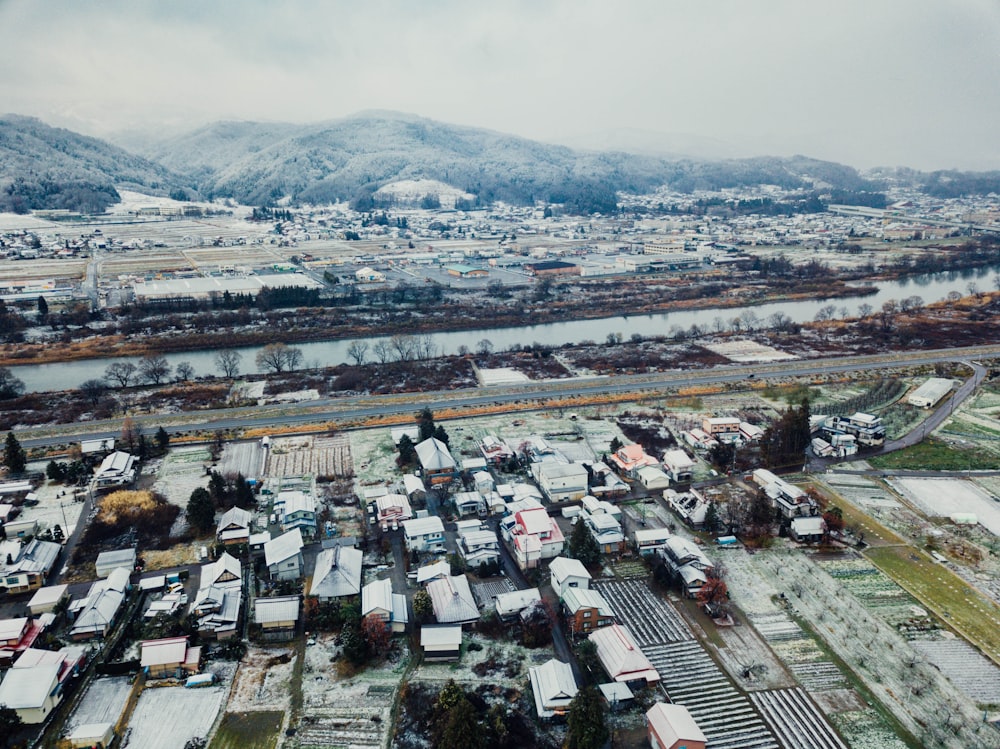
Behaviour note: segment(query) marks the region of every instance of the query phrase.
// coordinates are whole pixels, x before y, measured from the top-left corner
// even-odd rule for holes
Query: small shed
[[[74,729],[65,739],[73,749],[82,749],[94,747],[98,749],[105,749],[109,747],[115,736],[113,723],[108,722],[104,723],[94,723],[81,725]]]
[[[429,662],[442,661],[457,661],[460,656],[462,637],[462,627],[458,625],[426,625],[421,628],[421,647],[425,660]]]
[[[657,702],[646,714],[647,730],[651,746],[655,749],[705,749],[707,739],[690,714],[686,707],[676,704]]]
[[[28,603],[29,610],[32,616],[37,616],[43,613],[51,612],[63,601],[68,599],[68,585],[64,584],[60,585],[48,586],[38,589]]]
[[[299,618],[300,600],[298,595],[267,598],[256,598],[254,604],[254,621],[260,628],[261,639],[268,641],[281,641],[293,639]]]
[[[616,711],[630,705],[634,699],[634,695],[628,685],[622,682],[611,682],[598,685],[598,688],[609,707],[612,711]]]
[[[130,548],[99,553],[96,562],[96,574],[98,578],[106,578],[117,568],[123,568],[130,571],[135,568],[137,559],[137,553],[135,548]]]

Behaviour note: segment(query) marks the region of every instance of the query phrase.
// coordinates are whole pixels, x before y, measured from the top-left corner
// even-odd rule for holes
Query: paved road
[[[627,376],[584,378],[536,383],[520,386],[497,386],[401,395],[367,396],[324,399],[301,404],[210,410],[173,415],[134,415],[134,422],[150,434],[161,425],[175,433],[301,426],[304,431],[355,423],[374,417],[411,413],[426,404],[433,408],[455,408],[524,403],[526,408],[536,408],[549,399],[583,397],[712,385],[774,376],[800,377],[933,364],[979,357],[1000,356],[1000,345],[919,352],[897,352],[868,356],[832,357],[816,360],[783,362],[779,364],[746,366],[721,366],[700,373],[674,372]],[[31,429],[18,437],[26,448],[54,446],[77,440],[117,437],[120,433],[121,419]]]

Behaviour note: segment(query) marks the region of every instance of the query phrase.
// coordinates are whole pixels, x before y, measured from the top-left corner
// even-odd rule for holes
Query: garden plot
[[[661,677],[660,685],[672,703],[685,706],[714,749],[742,749],[749,747],[764,749],[777,749],[778,743],[744,693],[737,690],[697,641],[688,640],[667,644],[642,646],[642,650]]]
[[[841,496],[857,505],[868,508],[893,509],[900,507],[899,502],[887,492],[875,481],[865,476],[846,474],[830,474],[824,477],[825,483],[835,488],[836,492]]]
[[[225,476],[232,476],[240,474],[247,478],[262,478],[266,453],[258,440],[240,442],[227,442],[222,453],[217,470],[221,474]]]
[[[848,739],[851,749],[908,749],[907,745],[893,732],[878,713],[873,708],[839,712],[832,715],[831,720],[843,736]]]
[[[910,594],[866,559],[856,556],[852,558],[820,560],[816,563],[875,614],[905,635],[910,633],[923,632],[937,629],[935,622]]]
[[[307,436],[273,439],[271,445],[267,462],[266,475],[273,478],[296,476],[327,476],[341,478],[351,477],[354,473],[350,442],[347,435],[339,434],[331,437],[319,437]]]
[[[741,340],[699,344],[705,348],[736,363],[753,363],[782,361],[796,359],[797,357],[769,346],[750,340]]]
[[[785,690],[765,691],[752,694],[750,698],[786,749],[848,749],[844,743],[801,688]]]
[[[693,634],[676,610],[650,589],[646,583],[638,579],[627,580],[595,580],[592,586],[602,594],[619,621],[627,623],[638,645],[643,648],[648,645],[678,642],[693,639]]]
[[[295,656],[294,651],[251,647],[239,665],[227,706],[229,712],[248,712],[256,710],[287,710],[290,704],[292,676]]]
[[[540,665],[555,656],[552,646],[530,649],[508,640],[492,640],[477,634],[463,636],[463,648],[460,661],[456,663],[422,663],[416,670],[413,678],[430,682],[446,682],[451,679],[464,684],[493,684],[520,690],[524,688],[530,666]]]
[[[212,462],[208,448],[200,447],[173,447],[155,468],[156,477],[152,489],[166,497],[168,502],[185,508],[193,491],[200,487],[208,487],[208,478],[205,472],[205,466]],[[147,463],[147,471],[151,468]]]
[[[1000,537],[1000,504],[993,500],[989,494],[974,483],[963,479],[915,478],[897,478],[889,480],[889,484],[916,505],[929,516],[949,517],[955,514],[971,513],[976,515],[978,522],[995,535]]]
[[[97,678],[91,681],[86,692],[67,722],[65,728],[67,733],[83,725],[108,722],[116,724],[122,714],[133,686],[129,676]]]
[[[162,687],[145,689],[140,696],[130,720],[123,746],[130,746],[139,749],[183,749],[188,741],[197,737],[207,737],[224,702],[227,688],[221,685],[196,689],[188,689],[181,687]]]
[[[962,639],[942,639],[936,640],[922,639],[911,642],[912,647],[922,654],[957,686],[979,704],[986,705],[1000,705],[1000,668]]]

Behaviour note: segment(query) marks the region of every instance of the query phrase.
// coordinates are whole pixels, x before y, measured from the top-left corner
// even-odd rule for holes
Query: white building
[[[560,599],[564,596],[566,590],[570,588],[580,588],[589,589],[591,576],[583,564],[578,560],[565,557],[555,557],[550,564],[551,585]]]
[[[342,546],[322,550],[317,557],[309,595],[318,597],[322,601],[329,601],[337,598],[361,594],[363,552],[357,549]]]
[[[542,665],[529,668],[529,676],[537,714],[540,719],[547,719],[568,714],[570,704],[577,693],[578,689],[570,664],[555,659],[551,659]]]
[[[301,578],[303,571],[303,557],[302,553],[303,543],[301,532],[296,528],[269,541],[264,544],[264,553],[265,561],[270,577],[275,580],[295,580]]]
[[[445,550],[445,538],[443,522],[439,516],[430,516],[421,518],[415,518],[402,522],[406,546],[408,550],[422,552],[436,552]]]
[[[362,618],[372,614],[380,618],[386,623],[386,627],[396,634],[404,631],[408,622],[407,600],[405,594],[396,594],[392,592],[392,583],[390,579],[386,579],[373,581],[362,588]]]

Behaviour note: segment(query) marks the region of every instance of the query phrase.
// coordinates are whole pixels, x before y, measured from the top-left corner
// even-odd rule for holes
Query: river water
[[[435,333],[431,336],[440,354],[456,354],[463,346],[475,352],[480,341],[487,338],[496,350],[537,343],[553,347],[585,341],[602,342],[611,334],[620,334],[626,340],[635,333],[643,336],[668,335],[674,326],[687,329],[696,324],[711,329],[718,317],[726,323],[749,309],[763,324],[774,312],[782,312],[797,323],[811,322],[820,309],[831,303],[839,310],[846,308],[850,316],[855,316],[860,305],[868,304],[877,311],[888,300],[919,296],[927,303],[943,300],[954,290],[966,296],[971,281],[983,292],[994,287],[993,278],[1000,270],[1000,265],[981,268],[912,277],[896,281],[878,283],[878,293],[864,297],[780,302],[742,307],[714,308],[543,324],[539,325]],[[109,364],[120,361],[138,362],[138,357],[120,357],[10,367],[12,373],[23,380],[29,392],[74,389],[87,379],[101,379]],[[294,344],[303,351],[303,367],[331,366],[351,361],[347,351],[350,339]],[[214,362],[216,351],[194,351],[166,355],[172,366],[184,361],[193,365],[196,375],[219,374]],[[236,349],[242,354],[241,373],[259,373],[254,360],[259,346]],[[373,344],[380,339],[372,338],[368,343]]]

